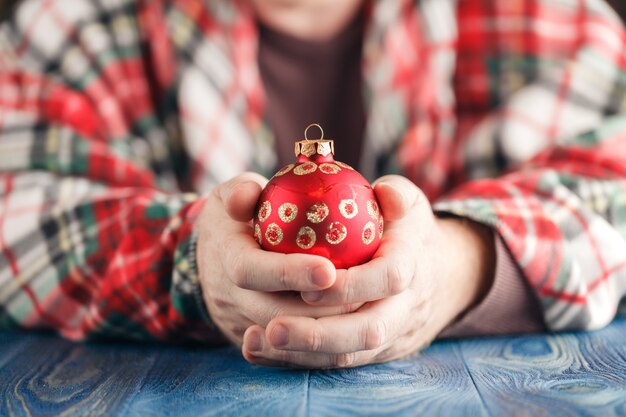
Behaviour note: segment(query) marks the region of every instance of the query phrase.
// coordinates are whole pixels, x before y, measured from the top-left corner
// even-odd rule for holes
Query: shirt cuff
[[[491,288],[483,300],[477,305],[469,310],[456,321],[447,327],[438,337],[442,338],[449,338],[488,335],[501,335],[505,334],[545,332],[546,328],[539,299],[531,289],[516,262],[501,238],[496,234],[494,239],[496,250],[496,263],[494,280]]]
[[[198,237],[197,221],[206,199],[198,199],[191,206],[186,215],[183,229],[180,234],[185,236],[179,241],[175,254],[174,272],[170,296],[172,305],[177,314],[172,318],[182,337],[208,344],[223,344],[228,342],[217,326],[213,323],[203,297],[196,255],[196,249]]]

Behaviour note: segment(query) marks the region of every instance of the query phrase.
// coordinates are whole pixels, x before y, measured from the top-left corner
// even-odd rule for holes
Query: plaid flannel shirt
[[[69,339],[116,335],[142,339],[220,341],[202,300],[195,260],[195,221],[203,204],[202,194],[246,169],[269,175],[275,170],[274,137],[264,117],[265,98],[256,60],[258,38],[254,18],[245,1],[207,0],[26,0],[11,21],[0,26],[0,325],[55,329]],[[619,20],[601,0],[380,0],[369,5],[363,51],[363,76],[368,118],[361,170],[370,180],[388,172],[408,176],[427,193],[435,209],[470,218],[497,230],[541,303],[546,323],[551,330],[596,328],[611,322],[626,289],[626,34]]]

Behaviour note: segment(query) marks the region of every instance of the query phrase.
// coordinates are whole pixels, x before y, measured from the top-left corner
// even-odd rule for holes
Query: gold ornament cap
[[[295,143],[295,153],[296,157],[304,156],[310,158],[315,155],[319,155],[323,157],[326,157],[330,155],[334,155],[334,140],[326,139],[323,138],[324,134],[322,127],[318,124],[311,124],[305,129],[304,133],[305,139]],[[320,131],[320,139],[308,139],[308,130],[313,127],[317,127]]]

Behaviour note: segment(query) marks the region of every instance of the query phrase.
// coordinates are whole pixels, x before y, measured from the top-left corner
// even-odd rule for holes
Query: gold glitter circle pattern
[[[279,244],[282,241],[283,237],[283,232],[281,228],[275,223],[272,223],[268,225],[265,235],[266,238],[270,244],[275,245]]]
[[[256,224],[254,228],[254,237],[258,244],[261,245],[262,243],[262,232],[259,224]]]
[[[309,249],[315,245],[316,240],[316,236],[315,231],[310,227],[306,226],[301,228],[300,227],[296,240],[298,247],[305,249]]]
[[[268,201],[266,201],[262,203],[258,213],[258,219],[261,223],[266,221],[270,215],[272,210],[271,207],[271,203]]]
[[[294,204],[289,203],[285,203],[280,206],[278,211],[280,219],[284,222],[288,223],[292,221],[296,218],[298,211],[298,207]]]
[[[320,202],[311,206],[307,211],[306,216],[309,221],[316,224],[320,223],[325,220],[329,213],[329,207],[324,203]]]
[[[346,238],[347,234],[347,229],[342,223],[338,222],[334,222],[329,225],[328,230],[326,234],[326,240],[331,244],[335,245],[340,243]]]
[[[371,244],[374,240],[376,236],[375,224],[372,222],[368,222],[365,226],[362,233],[362,240],[365,245],[367,245]]]
[[[334,164],[326,163],[324,163],[319,166],[320,171],[326,174],[336,174],[341,171],[340,167]]]
[[[380,212],[379,207],[376,201],[372,200],[368,200],[367,203],[367,209],[368,213],[374,220],[378,220],[378,219]]]
[[[339,167],[351,170],[354,170],[354,168],[353,168],[347,164],[339,161],[334,161]]]
[[[384,222],[383,217],[381,216],[380,216],[378,221],[379,233],[379,237],[381,240],[383,236]]]
[[[296,164],[289,164],[282,168],[273,176],[278,177],[279,177],[286,174],[292,170],[295,165]]]
[[[306,162],[304,163],[299,165],[295,167],[294,172],[297,175],[304,175],[312,173],[316,171],[318,167],[316,163],[310,162]]]
[[[345,199],[340,201],[339,208],[340,212],[345,218],[350,219],[355,217],[358,213],[358,207],[356,203],[353,199]]]

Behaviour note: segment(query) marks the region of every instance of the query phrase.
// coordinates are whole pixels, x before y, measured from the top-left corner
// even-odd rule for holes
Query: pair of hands
[[[492,284],[494,251],[491,231],[477,224],[460,219],[435,217],[427,199],[419,189],[407,179],[399,176],[386,176],[375,182],[374,189],[385,218],[385,231],[381,245],[370,262],[345,270],[336,270],[330,261],[321,257],[303,254],[280,254],[262,250],[253,238],[251,221],[256,203],[267,179],[257,174],[246,173],[215,188],[208,198],[198,223],[199,233],[196,253],[204,299],[214,323],[231,342],[242,346],[242,353],[248,361],[260,365],[317,368],[347,367],[388,361],[410,355],[428,344],[451,322],[480,299]]]

